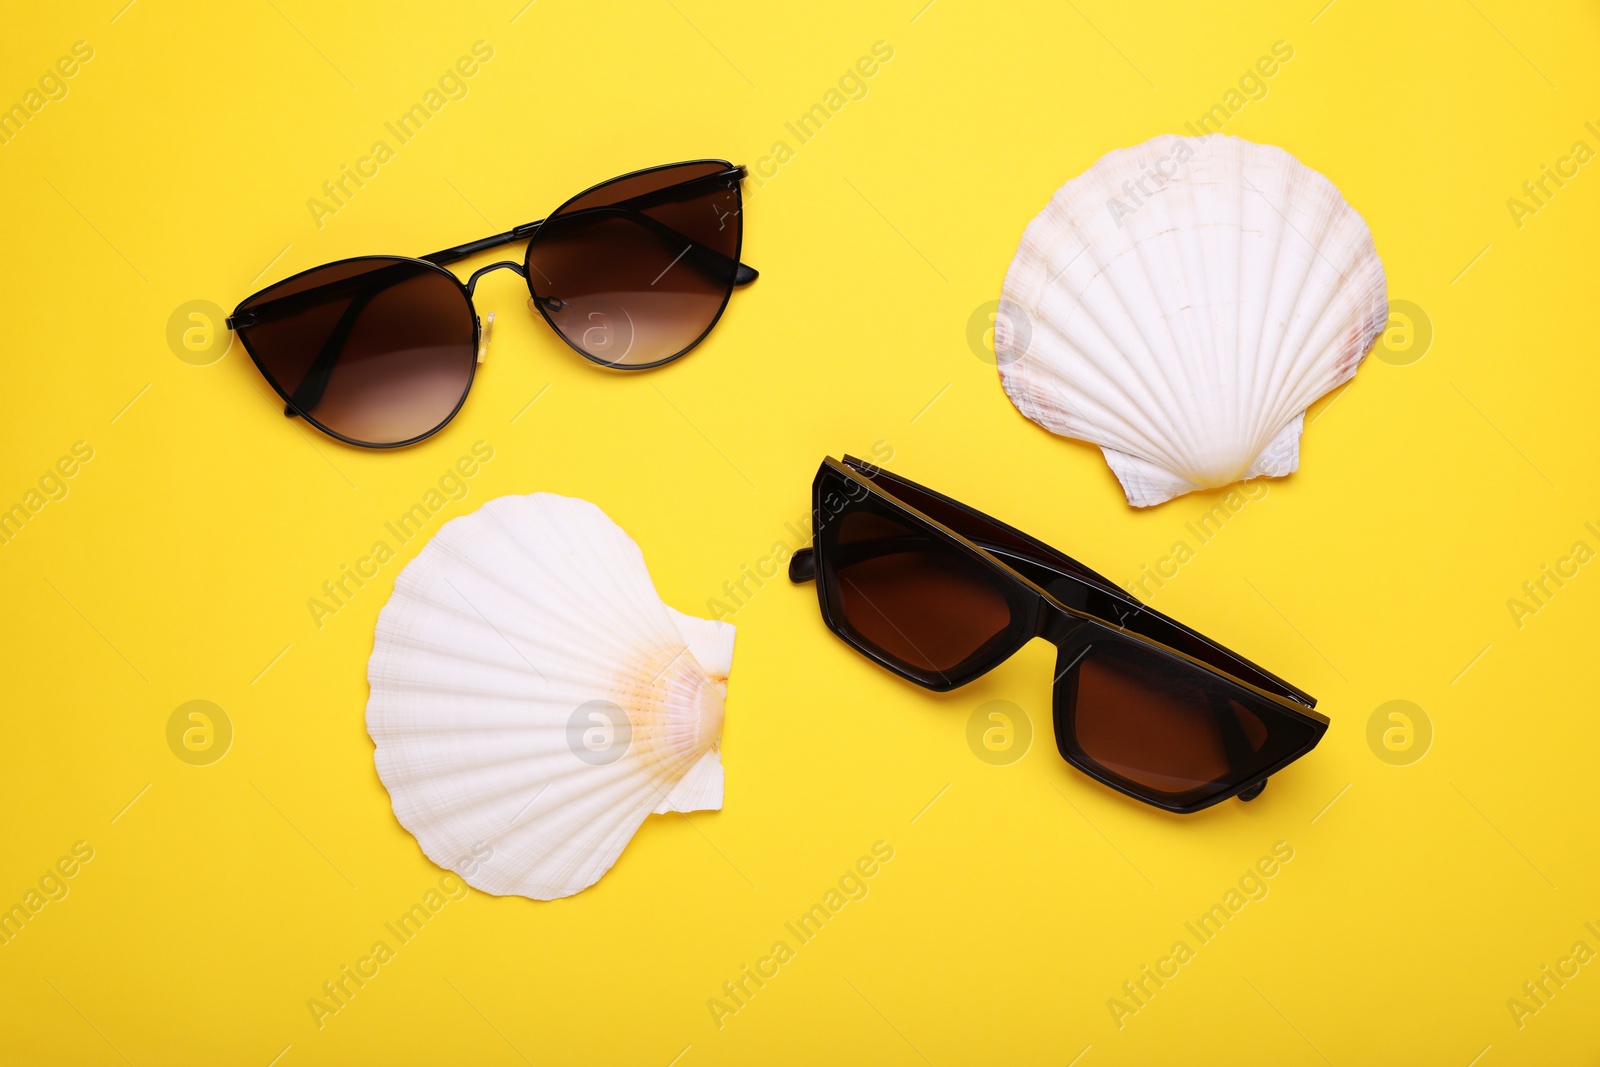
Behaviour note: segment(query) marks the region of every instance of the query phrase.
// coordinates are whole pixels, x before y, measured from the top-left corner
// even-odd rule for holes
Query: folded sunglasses
[[[351,444],[377,448],[407,446],[435,434],[460,410],[488,344],[472,300],[480,277],[507,268],[525,279],[533,305],[561,338],[580,354],[606,367],[639,371],[677,359],[699,344],[719,320],[734,288],[755,281],[758,272],[742,263],[742,179],[747,171],[722,160],[698,160],[640,170],[597,185],[568,200],[547,218],[422,257],[362,256],[319,266],[285,279],[243,300],[227,321],[262,374],[285,403],[285,416],[300,416],[326,434]],[[444,264],[527,238],[523,259],[492,262],[461,282]]]
[[[1312,697],[1237,654],[1139,602],[1115,584],[1072,558],[970,507],[854,458],[824,460],[813,483],[814,547],[795,553],[788,572],[795,583],[815,580],[822,617],[835,635],[882,666],[925,688],[945,692],[972,681],[1004,661],[1031,638],[1042,637],[1059,648],[1052,706],[1055,734],[1061,757],[1084,773],[1135,799],[1172,812],[1193,813],[1233,796],[1248,801],[1261,794],[1269,777],[1313,749],[1328,728]]]

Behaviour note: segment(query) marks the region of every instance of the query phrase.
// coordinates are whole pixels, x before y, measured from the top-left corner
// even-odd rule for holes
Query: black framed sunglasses
[[[527,281],[531,303],[561,338],[584,357],[607,368],[641,370],[676,360],[701,342],[720,319],[734,288],[755,281],[758,272],[742,263],[742,179],[747,171],[724,160],[698,160],[643,169],[603,182],[571,198],[546,218],[421,257],[357,256],[309,269],[246,297],[227,320],[261,373],[285,403],[285,416],[297,416],[342,442],[373,448],[399,447],[421,441],[442,429],[462,407],[488,343],[472,301],[478,279],[495,270],[509,269]],[[523,239],[529,240],[521,261],[504,260],[481,267],[464,283],[443,265]]]
[[[1057,747],[1067,763],[1130,797],[1171,812],[1194,813],[1233,796],[1249,801],[1262,793],[1268,777],[1315,748],[1329,725],[1312,697],[1241,656],[1141,603],[1109,580],[1070,557],[970,507],[854,458],[824,460],[813,483],[814,547],[795,553],[788,572],[795,583],[815,580],[821,612],[829,630],[878,664],[925,688],[944,692],[971,682],[1004,661],[1034,636],[1058,646],[1052,708]]]

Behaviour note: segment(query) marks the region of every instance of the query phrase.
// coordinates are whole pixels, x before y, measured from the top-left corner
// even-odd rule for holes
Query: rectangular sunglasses
[[[509,269],[526,280],[532,305],[567,344],[597,365],[637,371],[676,360],[698,345],[720,319],[734,288],[755,281],[758,272],[742,263],[742,179],[747,171],[724,160],[699,160],[644,169],[603,182],[566,201],[551,216],[420,258],[365,255],[299,272],[243,300],[227,320],[263,376],[283,400],[285,416],[299,417],[335,439],[364,447],[398,447],[421,441],[442,429],[461,408],[488,343],[472,301],[477,281],[494,270]],[[494,262],[475,271],[464,284],[443,265],[526,238],[523,259]]]
[[[794,554],[788,572],[793,582],[815,581],[822,617],[837,636],[878,664],[925,688],[943,692],[965,685],[997,666],[1033,637],[1043,637],[1059,649],[1053,692],[1054,733],[1061,757],[1089,776],[1137,800],[1174,813],[1193,813],[1232,797],[1253,800],[1271,775],[1312,750],[1328,728],[1312,697],[1232,651],[1137,601],[1114,583],[1063,553],[966,505],[851,457],[824,460],[813,483],[814,547]]]

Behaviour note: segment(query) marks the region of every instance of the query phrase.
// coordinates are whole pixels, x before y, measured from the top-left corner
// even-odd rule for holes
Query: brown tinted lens
[[[1076,743],[1088,758],[1114,774],[1153,792],[1172,795],[1183,794],[1217,783],[1217,790],[1242,781],[1267,768],[1269,728],[1261,716],[1242,705],[1224,685],[1152,651],[1111,643],[1094,645],[1063,684],[1075,684],[1073,731]]]
[[[962,668],[986,645],[1010,627],[1012,610],[995,574],[930,531],[893,517],[867,510],[851,510],[838,519],[837,541],[830,536],[824,565],[835,617],[870,647],[920,674],[944,676]]]
[[[241,336],[269,379],[313,422],[340,436],[365,444],[386,445],[412,440],[442,426],[460,405],[473,375],[475,320],[470,302],[452,275],[428,265],[405,259],[373,258],[333,265],[293,278],[250,299],[236,314]]]
[[[564,338],[591,358],[614,367],[639,367],[672,358],[694,345],[717,319],[731,291],[738,262],[741,228],[740,197],[736,179],[712,177],[730,170],[728,164],[713,162],[670,167],[611,182],[572,201],[543,223],[528,246],[527,277],[541,308]]]

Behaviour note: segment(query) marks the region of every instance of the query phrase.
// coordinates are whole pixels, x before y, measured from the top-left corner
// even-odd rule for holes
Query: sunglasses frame
[[[816,580],[820,611],[829,630],[866,658],[923,688],[943,693],[967,684],[997,667],[1035,636],[1056,644],[1058,655],[1052,699],[1057,748],[1064,760],[1090,777],[1138,801],[1178,814],[1198,812],[1235,796],[1248,801],[1259,795],[1270,777],[1316,748],[1330,721],[1315,710],[1316,699],[1222,645],[1144,605],[1108,579],[1061,552],[969,506],[848,455],[842,461],[825,458],[812,485],[817,548],[801,549],[790,560],[789,577],[795,583]],[[1311,739],[1233,785],[1185,803],[1142,787],[1100,765],[1077,744],[1074,729],[1076,687],[1068,676],[1094,645],[1133,646],[1184,671],[1196,672],[1256,704],[1264,702],[1311,729]],[[915,672],[881,653],[855,633],[830,601],[818,554],[824,543],[823,527],[868,497],[903,520],[925,529],[993,574],[1012,609],[1012,623],[950,672]],[[970,530],[982,529],[986,537],[969,537],[895,494],[897,489],[908,496],[919,496]],[[824,500],[829,479],[842,477],[851,489],[842,501]],[[1046,580],[1046,584],[1029,577],[1021,567]]]
[[[744,205],[742,183],[748,172],[746,168],[721,159],[696,159],[664,164],[632,171],[593,185],[566,199],[549,215],[502,232],[418,257],[391,255],[360,255],[319,264],[275,282],[242,299],[224,323],[235,333],[260,374],[285,403],[284,416],[301,418],[326,435],[353,446],[374,449],[404,448],[432,437],[450,424],[464,405],[474,383],[478,366],[483,360],[483,325],[474,301],[475,286],[483,275],[506,268],[522,277],[529,290],[530,302],[559,339],[591,363],[607,370],[629,372],[653,369],[681,358],[702,343],[720,321],[736,289],[752,283],[760,274],[742,262]],[[255,309],[245,307],[265,293],[303,277],[333,267],[375,260],[403,263],[443,274],[458,287],[473,321],[472,348],[474,356],[461,397],[446,417],[431,429],[405,440],[394,442],[372,442],[355,439],[322,424],[294,401],[269,372],[247,337]],[[739,221],[733,257],[734,273],[714,316],[699,336],[672,355],[647,364],[621,365],[601,360],[572,342],[552,320],[527,271],[538,232],[545,222],[557,218],[573,203],[611,185],[669,169],[698,165],[719,165],[723,170],[687,179],[684,184],[726,179],[737,200]],[[465,282],[443,265],[527,238],[528,242],[521,261],[502,260],[474,270]],[[294,296],[317,291],[313,287]]]

